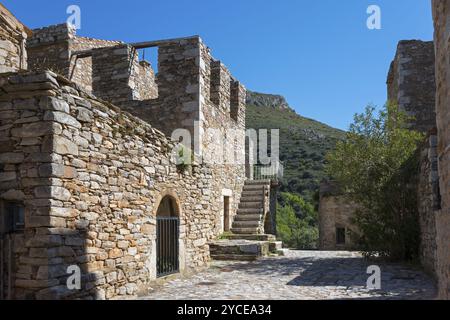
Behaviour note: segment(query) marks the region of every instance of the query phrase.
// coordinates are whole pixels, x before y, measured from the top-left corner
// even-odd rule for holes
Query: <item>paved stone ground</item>
[[[261,259],[255,262],[214,262],[208,270],[189,277],[174,279],[154,288],[147,297],[140,298],[147,300],[159,299],[210,300],[222,299],[227,300],[299,300],[322,299],[433,299],[435,295],[435,287],[432,280],[418,269],[397,264],[378,263],[366,261],[359,253],[346,252],[291,251],[285,249],[285,256]],[[366,281],[369,276],[366,272],[368,265],[376,264],[381,267],[381,291],[371,291],[366,289]]]

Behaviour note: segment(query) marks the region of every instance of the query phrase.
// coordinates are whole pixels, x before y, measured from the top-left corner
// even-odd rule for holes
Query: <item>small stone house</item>
[[[323,181],[320,186],[319,215],[319,248],[322,250],[350,250],[357,249],[355,239],[359,233],[358,229],[354,224],[352,219],[358,206],[344,195],[342,193],[336,183],[331,181]]]
[[[151,281],[168,274],[196,270],[208,266],[210,258],[208,243],[225,231],[246,232],[264,232],[264,221],[273,221],[268,203],[275,198],[270,188],[260,193],[258,184],[248,187],[250,199],[262,196],[263,210],[253,202],[240,204],[241,194],[250,175],[245,159],[245,88],[222,63],[211,56],[210,50],[198,36],[132,44],[78,37],[72,27],[66,24],[51,26],[29,32],[24,26],[18,24],[14,29],[3,22],[3,16],[8,13],[9,21],[16,21],[7,11],[2,9],[0,49],[20,46],[21,50],[10,50],[0,73],[0,231],[1,299],[106,299],[136,295],[145,290]],[[158,74],[149,63],[139,59],[138,49],[158,47]],[[184,150],[194,150],[191,163],[179,163],[179,141],[189,142]],[[14,39],[16,30],[22,30],[23,40],[27,34],[28,72],[13,72],[26,67],[23,43]],[[76,276],[79,267],[81,288],[70,289],[67,284],[71,276]],[[239,211],[261,220],[237,222],[234,218]],[[217,155],[230,155],[233,161],[219,161]]]

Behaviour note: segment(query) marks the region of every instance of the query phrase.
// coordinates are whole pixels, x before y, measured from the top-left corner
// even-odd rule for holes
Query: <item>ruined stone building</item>
[[[237,234],[262,234],[266,221],[271,221],[269,204],[271,197],[270,181],[248,181],[249,170],[245,162],[245,87],[234,78],[223,64],[212,57],[209,49],[198,36],[133,44],[79,37],[70,25],[63,24],[30,31],[1,5],[0,12],[0,168],[1,298],[31,299],[70,298],[110,299],[119,296],[135,296],[157,277],[172,273],[198,269],[208,265],[210,257],[208,242],[228,230]],[[150,63],[139,59],[138,49],[158,47],[158,71],[156,75]],[[70,290],[66,284],[71,266],[80,266],[82,290]],[[193,163],[177,161],[194,149]],[[218,154],[226,154],[239,161],[215,161]],[[179,139],[184,143],[192,139],[180,156]]]
[[[436,213],[440,208],[440,194],[437,161],[437,142],[435,100],[436,91],[435,76],[435,62],[434,43],[415,40],[399,41],[395,57],[390,68],[387,81],[388,93],[388,98],[390,102],[397,106],[409,116],[408,124],[410,129],[422,132],[427,136],[420,147],[419,154],[420,171],[418,175],[417,194],[419,218],[421,233],[420,256],[422,264],[428,272],[435,275],[437,262],[436,233],[436,223],[435,219]]]
[[[432,41],[427,42],[416,40],[411,40],[407,41],[400,41],[397,47],[397,51],[389,70],[387,83],[388,89],[388,100],[397,106],[410,117],[409,122],[409,126],[413,129],[423,132],[427,132],[436,126],[435,99],[435,72],[434,45]]]
[[[320,186],[319,197],[319,248],[322,250],[347,250],[358,249],[355,240],[360,232],[355,225],[352,219],[358,207],[354,202],[344,195],[337,184],[331,181],[323,181]]]

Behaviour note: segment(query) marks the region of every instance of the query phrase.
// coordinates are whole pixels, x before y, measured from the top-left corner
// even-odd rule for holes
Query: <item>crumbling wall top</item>
[[[403,40],[398,43],[397,49],[394,60],[391,64],[387,80],[388,100],[392,103],[396,105],[411,118],[408,122],[408,127],[422,132],[426,132],[436,126],[435,115],[435,95],[436,91],[435,78],[435,68],[434,45],[432,41],[408,40]]]
[[[32,31],[26,26],[22,23],[5,7],[0,3],[0,20],[7,24],[8,24],[8,26],[14,30],[18,31],[25,34],[28,37],[32,36]]]

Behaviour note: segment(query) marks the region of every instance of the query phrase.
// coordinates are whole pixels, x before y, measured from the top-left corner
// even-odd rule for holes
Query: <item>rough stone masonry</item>
[[[437,117],[438,139],[437,152],[439,161],[438,166],[442,199],[442,208],[437,217],[436,221],[438,260],[437,265],[438,269],[439,291],[440,297],[446,299],[450,299],[450,190],[450,0],[432,0],[435,31],[434,37],[435,43],[436,65],[436,111]]]
[[[422,132],[426,135],[425,141],[420,145],[418,153],[420,167],[416,187],[421,238],[420,247],[420,259],[422,264],[427,271],[437,277],[436,217],[440,209],[441,201],[439,185],[437,147],[437,137],[435,103],[436,90],[435,77],[435,62],[434,43],[415,40],[403,40],[398,43],[396,54],[391,64],[387,81],[388,98],[390,103],[396,106],[409,117],[407,124],[410,129]]]
[[[337,184],[331,181],[323,181],[320,186],[319,201],[319,248],[322,250],[349,250],[356,249],[355,238],[359,233],[357,226],[353,223],[352,219],[359,206],[344,195]]]
[[[435,101],[435,71],[434,46],[433,42],[427,42],[416,40],[405,40],[399,42],[394,60],[391,64],[387,81],[388,89],[388,100],[396,105],[411,118],[408,121],[411,128],[422,132],[426,132],[436,126]]]
[[[31,35],[31,31],[21,23],[0,3],[0,73],[17,71],[27,69],[27,61],[26,40]]]
[[[215,238],[226,229],[225,222],[232,224],[245,180],[245,163],[198,161],[220,150],[245,160],[245,88],[233,78],[225,66],[211,57],[210,51],[198,36],[159,41],[159,72],[157,77],[150,64],[139,60],[135,47],[124,43],[78,37],[69,25],[57,25],[36,30],[28,42],[30,72],[0,74],[0,198],[3,212],[8,208],[18,220],[2,222],[1,228],[19,228],[10,236],[7,254],[11,268],[8,280],[2,282],[2,292],[8,291],[9,298],[58,299],[86,298],[109,299],[119,296],[134,296],[157,277],[156,225],[160,207],[173,206],[179,218],[179,268],[181,272],[203,268],[209,264],[208,241]],[[174,160],[174,144],[170,138],[172,129],[185,129],[199,144],[193,165],[180,167]],[[66,288],[67,268],[73,264],[82,268],[82,289],[73,291]],[[227,139],[223,144],[207,129],[215,129]],[[20,69],[17,50],[9,59],[16,62],[12,71]],[[1,24],[1,31],[13,36],[13,31]],[[3,36],[2,41],[12,42]]]

